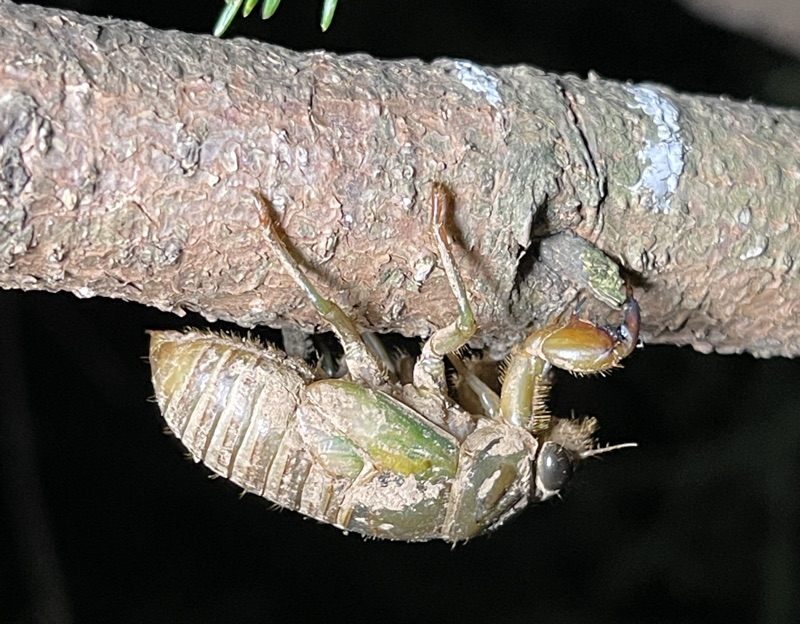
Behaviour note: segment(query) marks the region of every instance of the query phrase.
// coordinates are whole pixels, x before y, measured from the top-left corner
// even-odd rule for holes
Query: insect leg
[[[447,354],[448,359],[469,388],[478,398],[486,416],[495,419],[499,417],[500,409],[500,399],[496,392],[480,379],[459,357],[454,354]]]
[[[261,204],[260,217],[263,237],[282,264],[284,269],[304,292],[321,316],[329,322],[343,346],[348,367],[353,378],[362,380],[374,388],[386,383],[387,375],[385,368],[381,362],[369,349],[362,339],[354,323],[337,304],[323,297],[314,286],[279,236],[272,217],[269,203],[261,194],[255,194]]]
[[[349,372],[346,361],[337,351],[333,350],[329,341],[324,334],[315,337],[314,342],[319,359],[315,370],[320,378],[342,378]],[[397,370],[395,361],[384,345],[378,332],[365,331],[360,333],[362,340],[370,351],[381,363],[385,368],[392,380],[396,378]]]
[[[505,368],[500,400],[500,419],[516,426],[521,426],[531,431],[538,429],[542,419],[546,420],[549,416],[547,405],[551,382],[550,372],[551,366],[545,359],[530,356],[517,348],[512,353]]]
[[[362,332],[362,339],[373,354],[377,357],[392,376],[397,376],[397,367],[391,355],[387,349],[378,333],[369,331]]]
[[[640,316],[639,306],[630,292],[623,307],[623,323],[618,327],[602,327],[574,316],[566,322],[559,321],[533,332],[520,347],[516,348],[512,354],[505,373],[501,395],[501,418],[507,422],[534,430],[547,419],[546,402],[550,384],[549,370],[552,366],[577,374],[603,373],[615,367],[637,347],[639,340]]]
[[[433,186],[432,201],[432,217],[431,228],[437,247],[439,258],[457,302],[460,315],[453,323],[434,332],[423,346],[422,352],[414,368],[414,385],[423,388],[438,389],[443,395],[447,393],[443,355],[456,352],[464,346],[474,334],[477,327],[462,279],[453,258],[446,226],[447,211],[453,204],[452,194],[444,185],[437,183]]]
[[[586,374],[601,373],[619,366],[619,362],[632,353],[639,343],[640,311],[638,304],[629,292],[623,307],[623,323],[618,327],[598,326],[574,316],[565,324],[554,327],[546,327],[532,334],[525,341],[524,348],[530,355],[542,358],[552,365],[577,374]]]

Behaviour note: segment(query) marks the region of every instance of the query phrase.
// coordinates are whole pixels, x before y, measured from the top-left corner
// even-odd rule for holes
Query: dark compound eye
[[[552,492],[557,492],[570,480],[573,474],[574,462],[574,455],[569,451],[563,447],[553,442],[547,442],[544,446],[540,453],[538,460],[538,477],[539,481],[544,488]]]

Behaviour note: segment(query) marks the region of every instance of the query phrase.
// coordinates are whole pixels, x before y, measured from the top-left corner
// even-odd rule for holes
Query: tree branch
[[[0,2],[0,286],[122,298],[181,313],[185,308],[245,325],[319,322],[311,308],[267,253],[259,231],[254,191],[271,199],[289,240],[305,258],[316,281],[366,327],[421,336],[453,319],[454,302],[426,231],[431,183],[446,181],[459,201],[452,225],[462,251],[458,258],[485,340],[501,353],[531,324],[564,310],[580,290],[604,291],[574,258],[593,248],[564,232],[574,232],[638,275],[646,342],[689,344],[702,351],[749,351],[760,356],[797,354],[800,344],[797,199],[800,194],[800,112],[679,94],[663,87],[552,75],[524,66],[493,69],[455,60],[382,62],[364,55],[300,54],[260,43],[152,30],[142,25]]]

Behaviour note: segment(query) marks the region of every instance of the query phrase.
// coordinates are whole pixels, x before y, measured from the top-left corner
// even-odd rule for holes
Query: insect
[[[343,378],[318,378],[304,361],[252,340],[198,331],[151,331],[150,359],[157,402],[169,426],[195,459],[252,493],[313,518],[370,537],[409,541],[442,540],[457,543],[498,527],[529,504],[555,496],[569,480],[576,464],[589,457],[631,444],[597,448],[593,436],[598,424],[594,418],[566,419],[552,416],[545,405],[553,365],[579,374],[611,370],[638,345],[640,307],[629,293],[623,306],[623,322],[618,328],[600,327],[575,316],[535,331],[512,351],[498,396],[456,356],[478,328],[451,250],[444,219],[454,200],[446,186],[435,184],[432,192],[431,230],[440,263],[457,301],[458,317],[449,325],[436,331],[427,339],[413,369],[413,383],[401,383],[390,374],[384,357],[362,339],[354,323],[337,304],[322,296],[281,240],[266,201],[260,195],[261,223],[265,243],[320,315],[329,322],[342,344],[349,373]],[[466,385],[476,394],[485,413],[472,415],[449,397],[444,358],[449,358]]]

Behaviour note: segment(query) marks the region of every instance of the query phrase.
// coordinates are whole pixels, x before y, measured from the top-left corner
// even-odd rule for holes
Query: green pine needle
[[[281,0],[264,0],[262,7],[261,17],[265,20],[273,16],[277,9],[279,5]]]
[[[229,27],[237,13],[242,3],[242,0],[234,0],[230,3],[225,5],[214,27],[213,34],[217,37],[221,37]]]
[[[260,0],[225,0],[225,6],[219,16],[213,30],[214,36],[221,37],[229,28],[240,8],[242,8],[242,16],[247,17],[257,5]],[[323,5],[320,24],[322,31],[327,31],[331,24],[337,4],[338,0],[323,0]],[[281,0],[263,0],[261,14],[262,19],[267,19],[273,16],[277,9]]]
[[[327,31],[332,21],[333,17],[337,4],[338,0],[324,0],[321,19],[320,25],[323,32]]]
[[[243,16],[246,17],[250,14],[254,7],[258,4],[258,0],[245,0],[244,6],[242,12]]]

